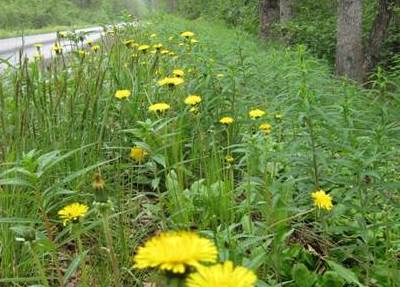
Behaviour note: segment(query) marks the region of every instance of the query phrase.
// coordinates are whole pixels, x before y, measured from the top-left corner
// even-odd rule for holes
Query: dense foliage
[[[397,147],[400,134],[398,119],[399,99],[387,89],[385,77],[377,77],[368,91],[332,78],[327,65],[311,56],[304,46],[293,48],[264,45],[253,35],[201,20],[192,22],[159,15],[148,25],[112,30],[99,43],[100,47],[74,52],[69,56],[59,53],[48,66],[40,59],[0,75],[0,263],[0,284],[24,286],[34,285],[55,286],[142,286],[144,282],[160,282],[166,273],[142,271],[144,267],[152,266],[174,271],[193,270],[175,261],[196,256],[192,244],[201,244],[208,262],[223,262],[232,273],[232,261],[249,283],[254,281],[253,271],[259,279],[256,286],[400,286],[400,249],[399,151]],[[192,230],[202,236],[173,233],[157,237],[152,236],[166,230]],[[196,274],[191,274],[191,286],[196,286]],[[196,258],[188,263],[199,269]],[[210,272],[222,272],[217,264]],[[165,258],[174,258],[173,262],[160,262]],[[151,236],[153,244],[144,244]]]
[[[292,20],[284,24],[277,23],[275,29],[277,38],[281,38],[286,42],[294,45],[299,44],[303,44],[317,56],[328,60],[331,64],[334,63],[336,40],[336,23],[337,1],[325,0],[320,1],[306,0],[295,0],[293,8],[293,16]],[[252,33],[257,34],[259,29],[259,1],[237,0],[177,0],[177,11],[183,15],[192,19],[199,17],[204,17],[222,20],[229,25],[238,26]],[[399,52],[400,42],[400,9],[396,9],[396,19],[391,25],[388,38],[385,42],[385,48],[383,52],[381,64],[387,67],[393,66],[394,55]],[[377,0],[364,1],[364,41],[367,42],[373,21],[378,11]],[[170,2],[167,0],[163,2]]]

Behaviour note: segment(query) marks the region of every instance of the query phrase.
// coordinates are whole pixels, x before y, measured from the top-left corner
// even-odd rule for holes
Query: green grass
[[[58,56],[46,69],[40,61],[0,75],[0,279],[5,286],[27,286],[35,284],[62,286],[69,282],[79,282],[79,286],[140,286],[163,278],[158,271],[140,271],[133,268],[132,254],[145,240],[158,232],[168,230],[195,230],[215,242],[219,251],[219,261],[229,260],[254,270],[259,278],[258,286],[399,286],[399,198],[398,194],[399,152],[398,96],[385,90],[366,90],[332,77],[327,64],[317,60],[301,47],[287,48],[277,45],[266,46],[251,35],[203,21],[191,22],[159,15],[146,26],[117,31],[103,39],[101,51],[82,58]],[[72,202],[86,203],[90,211],[79,223],[63,225],[56,212]],[[122,42],[129,39],[141,44],[162,44],[177,56],[137,52],[135,48],[127,48]],[[319,189],[327,191],[335,201],[332,211],[318,210],[313,205],[311,193]],[[185,83],[177,88],[158,87],[157,81],[171,74],[174,68],[183,69]],[[190,93],[203,97],[198,112],[194,115],[183,102]],[[164,101],[172,107],[167,112],[156,114],[148,111],[149,105]],[[188,46],[178,34],[187,30],[195,32],[198,44]],[[131,147],[142,147],[147,153],[143,161],[136,161],[129,157]],[[256,121],[249,118],[248,111],[257,107],[269,113]],[[105,190],[95,190],[91,184],[96,174],[105,180]],[[117,100],[113,95],[120,89],[132,90],[129,99]],[[227,127],[218,122],[223,115],[233,117],[235,122]],[[259,130],[259,125],[266,122],[273,127],[267,136]],[[232,156],[235,161],[228,163],[225,156]]]

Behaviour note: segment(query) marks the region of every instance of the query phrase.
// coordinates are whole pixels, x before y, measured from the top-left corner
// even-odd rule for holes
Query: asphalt
[[[57,34],[56,32],[50,33],[34,35],[4,39],[0,39],[0,70],[4,70],[8,65],[2,61],[1,60],[6,60],[10,65],[14,66],[19,63],[20,57],[23,58],[33,59],[37,53],[37,48],[33,45],[38,44],[44,45],[41,48],[41,54],[46,59],[51,57],[53,52],[52,48],[57,39]],[[75,30],[78,33],[82,32],[86,34],[86,41],[90,40],[95,41],[99,40],[103,33],[103,27],[93,27],[91,28]],[[68,40],[61,40],[61,44],[63,47],[63,51],[67,52],[72,49],[72,43]]]

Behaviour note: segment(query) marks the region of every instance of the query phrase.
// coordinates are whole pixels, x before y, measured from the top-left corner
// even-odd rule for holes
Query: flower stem
[[[75,234],[78,247],[79,258],[80,256],[82,259],[82,255],[84,252],[84,250],[81,238],[81,224],[79,223],[75,224],[74,223],[75,229]],[[83,260],[83,262],[81,264],[81,277],[82,285],[80,286],[90,286],[89,284],[87,270],[85,262],[85,260]]]
[[[109,253],[111,264],[113,275],[112,273],[113,281],[113,285],[116,286],[121,286],[120,277],[120,272],[118,263],[115,252],[114,253],[112,234],[111,236],[111,231],[108,218],[108,212],[103,210],[102,217],[104,233],[106,240],[107,246]]]

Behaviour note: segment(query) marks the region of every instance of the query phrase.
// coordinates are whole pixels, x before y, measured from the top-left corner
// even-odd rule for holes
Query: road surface
[[[11,38],[5,39],[0,39],[0,58],[8,61],[12,65],[16,65],[19,61],[19,56],[22,52],[23,57],[27,57],[32,60],[37,53],[37,48],[33,45],[38,44],[42,44],[41,52],[44,58],[50,58],[52,54],[52,48],[57,39],[57,33],[53,32],[55,33],[50,33],[20,37]],[[95,41],[99,40],[103,33],[103,27],[91,27],[93,28],[75,30],[77,33],[82,32],[86,34],[86,41],[90,40]],[[70,51],[72,46],[70,40],[62,40],[61,43],[65,52]],[[0,63],[0,71],[4,69],[7,65],[3,63]]]

